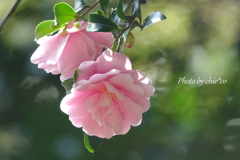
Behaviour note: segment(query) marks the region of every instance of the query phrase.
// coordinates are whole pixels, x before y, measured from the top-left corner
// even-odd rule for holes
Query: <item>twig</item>
[[[1,28],[5,23],[7,20],[13,13],[17,7],[21,0],[16,0],[9,12],[8,12],[0,23],[0,30]]]
[[[83,13],[80,17],[83,17],[85,15],[92,9],[101,1],[99,0],[97,0],[88,10]]]

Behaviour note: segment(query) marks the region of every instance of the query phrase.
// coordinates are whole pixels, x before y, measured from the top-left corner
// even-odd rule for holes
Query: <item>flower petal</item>
[[[74,118],[82,118],[86,116],[86,114],[88,114],[86,107],[84,106],[84,102],[89,95],[91,93],[79,93],[75,92],[72,94],[70,94],[66,96],[63,100],[61,104],[61,109],[71,117]],[[66,97],[66,101],[65,99]]]
[[[97,73],[92,76],[89,78],[89,82],[95,84],[93,83],[98,83],[98,82],[103,80],[106,79],[108,78],[106,77],[108,77],[119,74],[121,71],[114,69],[113,69],[108,72],[103,74]]]
[[[130,61],[126,55],[119,53],[114,52],[109,49],[107,50],[105,50],[102,55],[97,58],[96,63],[98,63],[98,72],[101,73],[105,73],[111,70],[112,69],[117,69],[122,71],[131,70],[132,68],[131,62]]]
[[[70,78],[72,77],[75,70],[82,62],[86,61],[95,60],[96,56],[95,55],[91,55],[91,50],[89,53],[89,45],[94,45],[93,42],[94,41],[83,39],[83,38],[81,34],[77,32],[78,33],[72,33],[67,40],[67,42],[63,50],[63,54],[61,54],[61,56],[58,61],[58,67],[60,72],[66,77]]]
[[[73,118],[69,117],[70,120],[74,126],[78,128],[82,127],[83,118]]]
[[[152,83],[150,79],[148,79],[150,78],[146,76],[146,74],[140,71],[137,71],[133,70],[131,71],[127,71],[127,73],[131,75],[133,77],[134,81],[134,83],[140,86],[144,89],[144,94],[146,97],[150,97],[151,96],[154,94],[155,89],[152,85]]]
[[[123,120],[129,123],[133,126],[137,126],[141,124],[142,118],[142,114],[140,113],[136,113],[128,111],[125,111],[123,114]]]
[[[98,101],[100,94],[101,93],[96,93],[91,95],[87,98],[86,99],[84,103],[84,105],[88,111],[88,112],[92,112],[90,113],[95,112],[96,112],[98,106],[96,104],[97,100]]]
[[[126,98],[123,92],[121,92],[117,89],[110,83],[107,81],[104,82],[104,83],[108,91],[109,92],[115,94],[118,99],[123,100]]]
[[[112,33],[96,32],[86,32],[87,35],[93,39],[95,43],[103,47],[110,48],[111,48],[112,45],[115,39],[114,38],[112,34]]]
[[[144,90],[139,86],[135,84],[133,84],[134,82],[133,78],[128,74],[120,74],[118,75],[117,75],[109,79],[109,82],[115,86],[119,88],[121,88],[121,90],[125,90],[125,91],[140,95],[144,95]]]
[[[140,96],[135,94],[130,93],[126,93],[127,98],[128,97],[134,102],[138,104],[142,107],[142,113],[146,112],[150,107],[150,103],[148,98],[147,100],[147,97]]]
[[[87,133],[87,134],[91,136],[96,135],[97,135],[99,131],[97,130],[98,126],[97,122],[94,120],[93,120],[91,116],[87,116],[89,117],[84,118],[82,125],[83,125],[83,131]]]
[[[100,94],[99,101],[99,106],[102,107],[106,107],[110,106],[110,100],[107,95],[106,91],[104,91]]]

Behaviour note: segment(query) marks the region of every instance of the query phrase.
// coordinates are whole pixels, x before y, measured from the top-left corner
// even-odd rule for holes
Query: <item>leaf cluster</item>
[[[37,26],[35,31],[36,39],[42,38],[42,37],[53,33],[65,27],[70,20],[74,20],[76,21],[80,19],[93,8],[99,3],[102,9],[88,15],[88,22],[87,32],[112,32],[116,40],[112,46],[112,50],[116,50],[117,51],[122,52],[124,47],[126,43],[131,42],[130,47],[133,45],[134,37],[130,31],[137,27],[142,30],[156,22],[166,19],[165,15],[158,11],[154,11],[147,16],[144,20],[142,20],[141,9],[141,5],[144,5],[149,0],[118,0],[116,8],[110,8],[109,6],[110,0],[97,0],[95,4],[91,6],[86,4],[83,0],[75,0],[75,5],[74,9],[69,5],[65,3],[61,2],[62,3],[58,3],[54,6],[54,10],[55,20],[47,20],[42,22]],[[127,15],[126,10],[131,9],[131,13]],[[85,9],[89,9],[83,13],[82,13]]]
[[[100,3],[102,11],[98,11],[89,15],[88,20],[89,18],[89,24],[87,28],[87,31],[92,32],[112,32],[116,39],[112,47],[112,50],[116,50],[122,52],[123,48],[126,44],[127,41],[131,41],[133,40],[128,40],[129,37],[134,38],[132,33],[131,32],[134,28],[138,27],[142,30],[152,24],[165,19],[167,18],[159,11],[154,11],[147,16],[144,20],[142,20],[141,9],[141,5],[145,4],[149,0],[118,0],[118,2],[116,8],[109,9],[109,0],[100,0]],[[130,14],[126,14],[126,9],[131,9],[131,13]]]

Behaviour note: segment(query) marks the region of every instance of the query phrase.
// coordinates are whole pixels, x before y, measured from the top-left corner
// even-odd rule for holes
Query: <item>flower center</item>
[[[117,96],[113,93],[108,92],[107,90],[105,88],[104,90],[100,90],[100,92],[107,92],[110,94],[113,99],[117,99]]]

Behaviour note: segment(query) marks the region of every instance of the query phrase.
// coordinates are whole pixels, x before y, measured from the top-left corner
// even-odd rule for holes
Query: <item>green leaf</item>
[[[89,142],[88,136],[85,132],[84,135],[84,142],[85,146],[89,152],[94,153],[94,151]]]
[[[36,39],[42,38],[42,37],[50,34],[57,31],[63,27],[65,27],[63,26],[65,25],[54,28],[51,28],[51,26],[53,22],[53,20],[48,20],[44,21],[38,24],[35,30],[35,33]]]
[[[123,1],[125,0],[120,0],[118,1],[117,10],[117,14],[119,18],[123,20],[127,20],[127,19],[124,13],[123,6],[124,2]]]
[[[129,29],[125,30],[122,36],[123,38],[123,44],[124,46],[127,40],[128,36],[128,35],[130,31],[130,27]]]
[[[101,9],[104,11],[105,15],[106,15],[109,3],[109,0],[100,0]]]
[[[128,8],[131,3],[132,5],[132,1],[131,0],[129,1],[123,5],[123,12]]]
[[[113,12],[112,10],[111,20],[118,25],[120,24],[122,20],[117,16],[117,12],[115,9]]]
[[[132,15],[135,16],[137,16],[140,20],[141,18],[141,12],[140,7],[139,0],[133,0],[133,4]]]
[[[112,11],[111,18],[110,19],[115,23],[118,25],[125,23],[123,19],[122,21],[119,17],[118,18],[117,11],[116,9]],[[123,12],[126,10],[131,3],[131,1],[128,2],[123,5]]]
[[[124,32],[124,30],[123,30],[119,32],[115,32],[113,33],[114,37],[116,37],[114,42],[111,48],[111,50],[115,51],[119,51],[115,49],[118,47],[120,47],[121,42],[121,38]]]
[[[83,6],[82,6],[74,10],[78,13],[76,14],[78,14],[84,10],[84,9],[92,7],[89,5],[85,5]]]
[[[120,31],[120,32],[114,34],[116,34],[115,37],[116,37],[114,42],[111,48],[111,50],[113,50],[118,52],[122,52],[126,41],[127,39],[127,35],[129,32],[130,28],[128,28],[128,29]],[[116,49],[117,47],[117,50]]]
[[[120,30],[116,28],[108,25],[96,23],[88,23],[88,26],[86,30],[89,32],[113,32],[118,30]]]
[[[66,92],[69,92],[72,88],[74,84],[75,83],[73,78],[70,78],[66,80],[61,83],[64,88],[65,88]]]
[[[80,7],[86,5],[86,3],[82,0],[75,0],[74,7],[75,10]]]
[[[102,16],[104,16],[104,14],[99,10],[94,13]]]
[[[86,5],[86,3],[82,0],[75,0],[74,9],[77,13],[79,13],[85,9],[90,7],[92,6]]]
[[[66,23],[78,17],[77,13],[74,10],[71,6],[65,3],[61,2],[62,3],[57,3],[54,7],[55,18],[58,23],[58,25],[61,25]]]
[[[55,18],[53,21],[53,22],[50,27],[53,29],[59,27],[60,27],[60,26],[56,20]]]
[[[166,19],[166,16],[162,14],[162,13],[158,11],[153,11],[155,12],[150,13],[146,19],[144,20],[142,29],[143,29],[151,25],[152,24],[160,21]]]
[[[88,22],[89,20],[88,26],[86,30],[89,32],[111,32],[121,30],[121,28],[112,21],[109,19],[101,15],[97,14],[90,14],[88,17]]]
[[[129,28],[125,30],[120,38],[120,44],[118,44],[122,46],[121,47],[119,51],[120,52],[122,53],[124,49],[124,47],[127,41],[129,32],[130,32],[130,28]]]
[[[140,27],[138,28],[142,29],[142,27],[140,23],[136,20],[131,24],[130,28],[132,28],[129,30],[132,30],[136,27]]]

